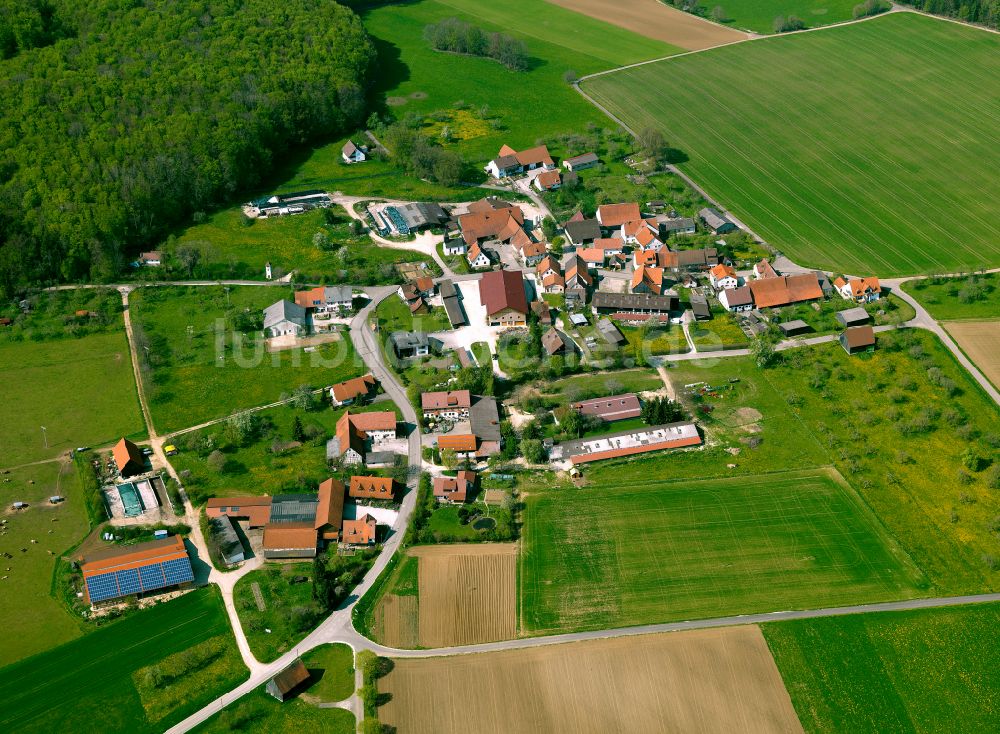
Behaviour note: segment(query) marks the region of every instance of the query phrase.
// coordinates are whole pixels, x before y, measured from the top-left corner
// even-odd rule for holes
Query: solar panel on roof
[[[141,567],[139,570],[139,576],[143,590],[150,590],[160,588],[166,585],[164,575],[162,568],[162,564],[156,564],[154,565]]]
[[[128,595],[138,593],[141,591],[138,572],[136,569],[128,569],[116,572],[116,576],[121,595]]]
[[[168,561],[161,564],[163,568],[166,584],[170,585],[194,580],[193,571],[190,561],[187,558]]]
[[[117,582],[113,573],[109,573],[87,578],[86,581],[89,597],[92,602],[97,602],[116,597],[119,595]]]

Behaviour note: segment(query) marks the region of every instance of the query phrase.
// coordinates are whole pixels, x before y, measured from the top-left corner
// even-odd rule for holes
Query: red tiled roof
[[[366,545],[375,542],[377,530],[377,522],[375,518],[367,514],[360,518],[353,520],[344,520],[341,537],[342,542],[347,544]]]
[[[365,476],[351,476],[350,481],[348,495],[353,498],[393,499],[394,495],[394,487],[392,478],[387,477]]]
[[[138,469],[141,470],[145,463],[144,456],[138,446],[126,438],[122,437],[112,450],[113,457],[120,472],[124,472],[127,466],[130,462],[136,464]]]
[[[641,214],[638,203],[620,203],[618,204],[608,204],[598,207],[597,213],[597,217],[603,227],[617,227],[629,222],[641,219]]]
[[[485,307],[489,316],[509,308],[519,313],[527,315],[528,309],[522,274],[518,271],[508,271],[504,270],[485,273],[480,280],[480,296],[481,302]]]
[[[438,448],[442,450],[449,449],[461,452],[470,452],[477,450],[477,439],[475,435],[467,434],[456,435],[450,434],[438,436],[437,442]]]
[[[536,180],[539,186],[546,189],[551,188],[559,184],[561,180],[560,172],[554,170],[552,171],[544,171],[537,176]]]
[[[309,549],[315,549],[317,545],[317,533],[312,524],[302,523],[270,523],[264,527],[263,540],[263,546],[264,550]]]
[[[270,506],[273,499],[269,496],[236,496],[234,497],[216,497],[208,499],[206,503],[206,508],[225,507],[241,507],[264,506]]]
[[[317,305],[325,302],[325,290],[323,286],[319,286],[308,290],[295,292],[294,299],[296,304],[304,308],[311,308]]]
[[[367,395],[375,385],[375,379],[371,373],[339,383],[335,384],[332,388],[334,398],[339,402],[356,398],[360,396]]]
[[[327,525],[335,529],[339,529],[343,516],[343,508],[345,496],[345,487],[343,482],[331,478],[326,480],[319,485],[318,500],[314,529],[318,530]]]
[[[700,445],[702,441],[700,436],[668,440],[653,444],[648,444],[572,456],[570,461],[574,464],[586,463],[601,460],[615,458],[671,448],[680,448],[688,446]]]
[[[107,572],[111,570],[125,570],[187,557],[187,551],[181,536],[175,535],[168,538],[150,541],[132,546],[119,548],[108,548],[86,555],[81,566],[81,571],[85,577]]]
[[[433,489],[434,496],[448,499],[457,502],[463,502],[467,500],[469,490],[473,489],[476,479],[476,473],[472,471],[459,471],[456,477],[439,476],[434,478]]]
[[[421,406],[423,410],[443,410],[451,408],[455,408],[459,409],[471,407],[471,394],[469,390],[426,392],[421,394]]]

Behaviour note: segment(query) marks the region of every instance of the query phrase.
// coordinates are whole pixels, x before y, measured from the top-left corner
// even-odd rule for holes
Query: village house
[[[631,283],[631,293],[643,293],[655,295],[660,295],[663,287],[663,270],[660,268],[641,266],[634,271]]]
[[[527,327],[528,306],[523,278],[520,272],[503,270],[485,273],[479,281],[480,299],[486,310],[488,325],[496,327]]]
[[[706,297],[703,294],[692,292],[689,297],[691,312],[696,321],[700,321],[711,320],[712,316],[711,308]]]
[[[755,279],[774,278],[780,277],[772,265],[767,259],[763,259],[754,264],[753,273]]]
[[[396,437],[396,414],[390,411],[386,411],[354,414],[347,410],[337,422],[334,443],[335,452],[346,464],[357,464],[364,463],[369,448],[378,446]]]
[[[342,160],[347,164],[362,162],[367,160],[367,148],[363,146],[359,146],[349,139],[342,148]]]
[[[425,392],[421,394],[421,405],[424,418],[443,418],[454,421],[469,418],[472,401],[470,390],[453,391]]]
[[[752,292],[749,286],[742,286],[737,288],[731,288],[725,289],[719,292],[718,297],[719,302],[727,311],[734,312],[740,312],[753,310],[754,305]]]
[[[351,286],[319,286],[315,288],[303,291],[297,291],[294,296],[296,304],[315,313],[325,313],[334,312],[343,313],[351,310],[353,303],[353,294]]]
[[[715,234],[726,234],[735,231],[737,228],[735,224],[713,207],[705,207],[699,211],[699,217],[710,230]]]
[[[299,305],[286,299],[283,299],[264,309],[263,328],[266,337],[293,336],[304,336],[308,331],[308,318],[306,309]]]
[[[397,331],[390,334],[390,342],[397,359],[407,359],[428,356],[433,352],[440,351],[440,342],[430,337],[424,332],[409,332]]]
[[[576,172],[594,167],[599,164],[599,158],[595,152],[588,152],[583,154],[564,159],[562,165],[569,171]]]
[[[659,223],[660,230],[664,235],[668,237],[672,235],[692,235],[696,233],[696,221],[692,218],[680,217],[676,218],[661,219]]]
[[[559,354],[563,354],[566,350],[566,345],[560,333],[553,327],[550,328],[544,332],[541,338],[542,347],[550,357]]]
[[[677,273],[703,271],[719,264],[720,259],[716,248],[706,248],[695,250],[668,251],[664,248],[657,252],[657,265]]]
[[[137,261],[140,266],[149,267],[153,267],[160,266],[163,261],[163,257],[161,251],[150,251],[139,254]]]
[[[554,162],[549,153],[546,146],[538,146],[519,152],[507,145],[503,145],[495,158],[488,163],[483,169],[494,178],[503,178],[515,175],[538,168],[552,169]]]
[[[577,256],[585,263],[590,270],[595,270],[603,266],[606,261],[605,251],[598,247],[591,247],[589,248],[581,248],[576,251]]]
[[[860,303],[876,302],[881,297],[881,287],[878,278],[872,277],[845,280],[839,277],[834,282],[834,286],[842,298]]]
[[[548,253],[536,266],[536,274],[543,278],[548,275],[561,273],[561,266],[555,257]]]
[[[532,312],[536,315],[540,324],[545,325],[551,325],[553,322],[552,314],[549,305],[543,300],[534,301],[530,304]]]
[[[711,285],[717,290],[736,288],[739,284],[739,279],[734,269],[730,266],[723,264],[719,264],[710,269],[709,274]]]
[[[578,212],[570,220],[566,222],[563,228],[567,241],[572,245],[577,247],[587,245],[602,237],[600,225],[596,219],[588,219],[584,218],[582,212]]]
[[[821,299],[823,294],[815,274],[811,272],[807,273],[754,280],[748,283],[753,295],[753,301],[757,308],[766,308],[783,306],[801,302]]]
[[[465,255],[468,248],[464,240],[459,238],[445,237],[442,246],[443,252],[445,256],[454,256]]]
[[[490,267],[492,261],[487,251],[481,248],[478,243],[473,243],[468,249],[466,256],[470,268],[477,269],[481,269]]]
[[[366,546],[375,544],[377,540],[377,522],[375,518],[370,515],[366,514],[355,520],[346,520],[343,522],[341,542],[345,545],[354,546]]]
[[[523,263],[527,267],[533,267],[545,257],[546,253],[546,248],[544,244],[532,241],[527,241],[518,248],[518,253]]]
[[[584,260],[574,253],[567,256],[563,264],[563,268],[565,280],[565,287],[568,289],[582,289],[585,291],[593,287],[594,281],[587,264]]]
[[[363,376],[350,379],[333,385],[330,389],[331,402],[334,407],[340,407],[362,403],[375,391],[376,381],[373,375],[369,373]]]
[[[596,213],[596,218],[601,227],[608,230],[617,229],[628,222],[632,222],[643,219],[638,203],[631,203],[607,204],[599,206]]]
[[[477,437],[470,433],[465,433],[459,434],[452,433],[438,436],[436,440],[436,444],[439,451],[454,451],[457,457],[471,459],[475,458],[478,450],[479,444]]]
[[[592,305],[595,314],[606,315],[623,320],[631,320],[629,316],[640,315],[656,315],[668,317],[671,311],[679,311],[679,301],[677,296],[673,294],[665,295],[657,295],[638,293],[615,293],[604,291],[598,291],[593,294]]]
[[[474,494],[477,475],[475,471],[461,470],[455,477],[445,476],[438,476],[434,478],[432,487],[435,498],[440,502],[460,504],[464,503]]]
[[[544,171],[535,176],[532,182],[532,186],[539,191],[550,191],[560,188],[562,181],[561,174],[556,170]]]
[[[349,484],[348,496],[355,499],[370,499],[390,501],[394,501],[395,496],[394,483],[392,477],[362,476],[351,476]]]

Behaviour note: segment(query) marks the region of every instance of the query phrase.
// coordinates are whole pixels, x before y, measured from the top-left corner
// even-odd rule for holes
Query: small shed
[[[841,345],[848,354],[854,354],[862,352],[870,352],[874,351],[876,341],[873,328],[869,326],[848,327],[840,336],[839,340]]]
[[[17,510],[25,509],[28,507],[28,503],[21,501],[16,501],[11,504],[12,509]]]
[[[309,679],[309,673],[301,658],[296,658],[293,662],[268,681],[265,687],[268,694],[280,702],[287,700],[294,689]]]
[[[588,323],[585,315],[580,313],[570,314],[570,321],[572,325],[577,326],[584,326]]]
[[[62,503],[65,499],[63,496],[56,495],[48,497],[48,502],[53,505]]]
[[[692,312],[696,320],[701,321],[712,319],[711,309],[707,299],[704,295],[693,293],[690,296],[690,304]]]
[[[812,331],[812,330],[808,323],[800,319],[796,319],[788,322],[779,324],[779,328],[785,336],[795,336]]]
[[[836,314],[837,321],[846,327],[863,325],[869,323],[870,317],[867,311],[863,308],[859,307],[855,307],[841,311]]]

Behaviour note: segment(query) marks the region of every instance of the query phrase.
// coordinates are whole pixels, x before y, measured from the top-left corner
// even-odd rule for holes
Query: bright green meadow
[[[895,13],[862,23],[739,44],[596,77],[583,83],[584,90],[637,131],[650,125],[662,130],[670,146],[679,151],[679,166],[772,245],[800,264],[859,274],[896,275],[1000,265],[1000,243],[995,236],[1000,170],[1000,37],[992,33],[910,13]]]

